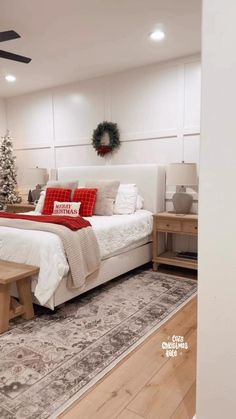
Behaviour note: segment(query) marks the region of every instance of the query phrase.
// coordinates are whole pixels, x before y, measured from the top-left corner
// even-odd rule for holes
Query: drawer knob
[[[195,226],[195,230],[197,230],[197,226]]]
[[[169,224],[166,224],[167,227],[169,227]]]

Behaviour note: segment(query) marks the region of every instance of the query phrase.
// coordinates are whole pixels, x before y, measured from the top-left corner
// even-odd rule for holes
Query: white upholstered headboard
[[[165,210],[164,209],[165,201],[165,167],[152,164],[136,164],[132,165],[117,165],[95,166],[62,167],[57,169],[57,178],[62,181],[79,180],[79,186],[85,186],[86,181],[90,180],[107,179],[119,180],[122,183],[135,183],[138,187],[140,195],[144,197],[144,208],[153,212],[153,213]]]

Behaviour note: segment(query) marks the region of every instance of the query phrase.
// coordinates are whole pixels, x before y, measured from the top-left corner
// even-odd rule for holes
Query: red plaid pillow
[[[80,215],[83,216],[88,217],[93,215],[93,213],[96,201],[97,193],[97,189],[85,188],[80,188],[75,190],[73,198],[73,202],[81,202],[80,211]]]
[[[67,202],[71,200],[71,195],[72,191],[71,189],[55,188],[47,188],[46,190],[46,194],[42,214],[45,215],[52,215],[54,207],[54,202],[56,201],[63,202]]]

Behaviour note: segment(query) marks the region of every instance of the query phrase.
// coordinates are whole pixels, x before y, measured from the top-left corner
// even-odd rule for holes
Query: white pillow
[[[37,204],[36,205],[35,209],[35,213],[37,213],[41,214],[43,210],[44,204],[46,193],[46,191],[42,191],[40,194],[40,197]]]
[[[119,187],[117,195],[114,206],[114,214],[132,214],[135,212],[136,208],[138,194],[138,190],[136,185],[134,184],[121,184]]]
[[[144,208],[144,198],[140,195],[137,196],[136,210],[140,210]]]
[[[60,216],[65,216],[78,217],[81,204],[81,202],[61,202],[55,201],[54,204],[53,214],[51,215]]]

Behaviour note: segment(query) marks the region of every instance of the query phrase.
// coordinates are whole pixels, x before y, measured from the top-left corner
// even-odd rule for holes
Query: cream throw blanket
[[[99,267],[101,262],[100,251],[98,243],[92,227],[88,227],[73,231],[64,226],[50,223],[44,223],[27,220],[15,219],[0,218],[0,226],[8,227],[27,230],[37,230],[49,232],[58,235],[62,242],[69,265],[70,269],[70,273],[68,281],[68,287],[75,288],[83,287],[87,276],[96,271]]]

